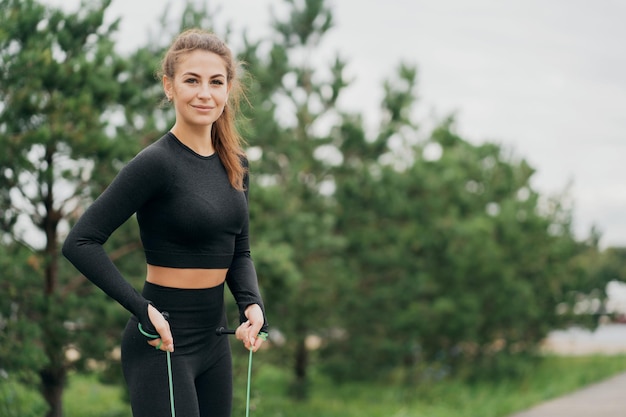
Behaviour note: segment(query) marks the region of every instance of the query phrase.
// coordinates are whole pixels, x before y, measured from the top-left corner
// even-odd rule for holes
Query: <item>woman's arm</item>
[[[164,173],[159,152],[154,149],[147,148],[124,167],[109,186],[85,212],[71,230],[64,243],[62,253],[80,272],[108,295],[137,317],[142,326],[148,331],[155,331],[148,316],[148,301],[125,279],[104,250],[103,246],[113,232],[160,190],[166,188],[169,176]]]
[[[226,276],[226,282],[238,305],[240,316],[240,323],[244,324],[249,323],[251,337],[255,338],[259,332],[267,332],[268,326],[263,303],[259,288],[256,270],[250,254],[249,233],[249,222],[247,219],[241,232],[235,239],[235,248],[233,260]],[[244,180],[246,202],[248,199],[248,175]]]

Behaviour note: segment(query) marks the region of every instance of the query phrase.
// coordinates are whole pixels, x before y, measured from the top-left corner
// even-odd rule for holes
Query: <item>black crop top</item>
[[[247,192],[235,190],[230,183],[225,169],[217,154],[205,157],[196,153],[181,142],[170,132],[142,151],[125,166],[105,191],[85,212],[70,232],[63,246],[63,253],[81,273],[136,316],[144,326],[151,328],[147,315],[147,301],[123,278],[102,247],[112,233],[136,212],[147,263],[153,265],[177,268],[229,268],[226,281],[239,307],[241,321],[245,321],[244,310],[249,304],[259,304],[263,310],[255,269],[251,259],[248,232],[248,209]],[[249,178],[246,174],[243,184],[247,190]]]

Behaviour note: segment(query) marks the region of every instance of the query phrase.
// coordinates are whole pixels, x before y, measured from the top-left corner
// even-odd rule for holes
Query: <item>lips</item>
[[[198,110],[203,111],[209,111],[213,109],[215,107],[203,106],[191,106]]]

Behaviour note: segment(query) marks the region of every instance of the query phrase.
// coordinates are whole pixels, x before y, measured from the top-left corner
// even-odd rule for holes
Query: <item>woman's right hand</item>
[[[161,350],[172,352],[174,351],[173,337],[172,336],[169,324],[160,312],[152,305],[148,305],[148,316],[150,320],[160,337],[160,338],[148,340],[147,343]]]

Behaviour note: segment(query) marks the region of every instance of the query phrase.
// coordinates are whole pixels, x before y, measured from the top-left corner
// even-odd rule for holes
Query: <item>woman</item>
[[[128,163],[104,192],[87,210],[70,232],[63,246],[63,253],[81,273],[133,314],[124,331],[122,342],[122,366],[129,389],[134,417],[170,416],[170,388],[165,352],[171,353],[172,385],[176,415],[185,417],[230,416],[232,400],[232,366],[228,338],[215,335],[215,329],[226,324],[223,296],[226,282],[239,307],[241,324],[236,330],[236,336],[247,349],[258,350],[264,339],[258,336],[267,327],[255,269],[250,256],[248,232],[247,163],[234,122],[238,95],[241,91],[237,78],[237,65],[227,45],[213,34],[198,30],[189,30],[179,35],[164,57],[160,75],[166,97],[175,107],[176,120],[171,130]],[[146,280],[141,295],[125,280],[106,254],[102,246],[113,232],[136,212],[147,264]]]

